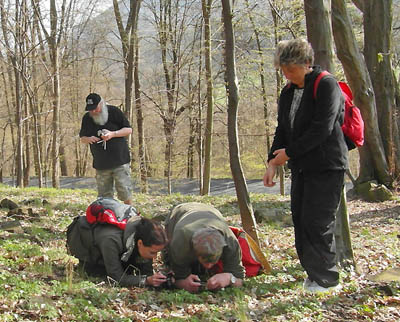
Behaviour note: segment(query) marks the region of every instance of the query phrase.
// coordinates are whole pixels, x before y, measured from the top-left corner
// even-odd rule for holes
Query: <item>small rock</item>
[[[393,195],[391,191],[383,185],[381,184],[377,184],[377,183],[373,181],[363,183],[359,184],[355,187],[358,195],[359,194],[364,200],[371,202],[380,202],[389,200],[393,199]]]
[[[9,199],[6,198],[4,199],[0,202],[0,207],[2,208],[6,208],[11,210],[15,209],[19,207],[16,203]]]
[[[260,222],[269,223],[277,223],[286,226],[293,226],[292,217],[290,213],[290,211],[286,211],[281,209],[261,209],[263,210],[257,209],[259,210],[255,210],[254,215],[257,223],[262,223]]]
[[[13,209],[8,212],[7,216],[15,219],[22,220],[26,217],[27,217],[27,214],[23,212],[21,208],[16,208],[18,209]]]

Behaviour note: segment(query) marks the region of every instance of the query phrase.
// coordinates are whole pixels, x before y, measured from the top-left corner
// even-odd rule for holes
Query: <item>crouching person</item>
[[[165,223],[168,238],[170,242],[164,253],[164,260],[166,264],[175,274],[175,286],[193,293],[199,291],[202,286],[209,290],[216,290],[230,286],[238,287],[243,285],[244,272],[244,268],[242,264],[242,254],[238,241],[219,211],[215,208],[209,205],[198,203],[185,203],[174,207],[168,216]],[[222,262],[223,271],[215,274],[213,271],[218,261]]]
[[[167,244],[167,238],[165,230],[160,223],[139,216],[135,216],[129,219],[123,229],[115,225],[106,223],[89,224],[87,220],[86,216],[80,216],[75,218],[67,231],[67,247],[70,253],[79,259],[80,263],[88,275],[95,276],[107,276],[121,285],[119,286],[128,287],[135,286],[139,287],[152,286],[157,287],[166,281],[166,276],[160,273],[153,273],[153,260],[157,255]]]

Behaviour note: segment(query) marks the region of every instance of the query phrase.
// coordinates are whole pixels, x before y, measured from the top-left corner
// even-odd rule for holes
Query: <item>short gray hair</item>
[[[274,57],[274,64],[276,68],[277,68],[291,64],[302,65],[312,65],[314,61],[314,52],[310,44],[305,40],[301,38],[296,39],[280,41],[277,46]]]
[[[223,251],[223,248],[227,245],[225,239],[224,235],[218,230],[214,228],[210,227],[206,227],[198,230],[193,234],[192,239],[192,243],[194,251],[197,257],[200,257],[208,263],[212,263],[218,261]]]

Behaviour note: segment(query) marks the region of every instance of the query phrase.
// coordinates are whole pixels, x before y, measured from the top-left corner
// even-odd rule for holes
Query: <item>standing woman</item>
[[[278,110],[278,122],[271,150],[268,156],[268,167],[264,175],[263,182],[267,188],[275,185],[274,178],[278,166],[284,165],[287,160],[291,173],[291,208],[295,232],[295,244],[300,261],[308,276],[304,283],[304,289],[313,292],[325,292],[339,287],[339,275],[335,260],[336,251],[334,237],[335,217],[339,204],[344,181],[344,174],[348,164],[348,152],[341,126],[344,116],[344,103],[341,91],[334,77],[330,75],[323,77],[319,83],[315,99],[313,95],[314,82],[321,71],[320,66],[313,66],[313,51],[309,43],[302,39],[280,41],[277,46],[274,59],[275,67],[281,69],[288,82],[280,94]]]

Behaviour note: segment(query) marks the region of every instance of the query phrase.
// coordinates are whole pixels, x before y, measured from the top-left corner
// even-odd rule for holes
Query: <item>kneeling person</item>
[[[85,216],[80,216],[75,218],[72,224],[68,227],[67,234],[67,245],[69,252],[80,260],[80,265],[82,265],[88,275],[97,276],[107,276],[118,282],[120,286],[127,287],[136,286],[143,287],[148,285],[157,287],[166,281],[166,276],[160,273],[153,274],[153,261],[159,252],[164,248],[167,243],[167,237],[164,229],[160,223],[138,216],[130,218],[123,229],[115,225],[109,224],[100,224],[90,225]]]
[[[199,274],[205,272],[212,275],[207,281],[205,286],[209,290],[215,290],[230,286],[240,286],[243,284],[244,272],[244,268],[242,264],[242,253],[237,239],[225,221],[221,213],[215,208],[209,205],[198,203],[185,203],[174,207],[166,220],[165,224],[168,238],[170,242],[164,255],[166,263],[172,270],[175,275],[175,285],[190,292],[198,292],[201,285]],[[213,275],[212,274],[212,270],[218,261],[221,261],[223,265],[223,272]]]

